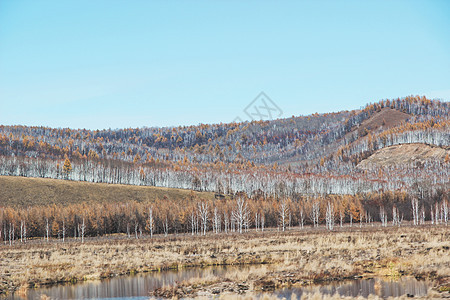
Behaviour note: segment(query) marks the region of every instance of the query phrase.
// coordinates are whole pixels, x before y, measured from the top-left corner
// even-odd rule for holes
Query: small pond
[[[135,300],[144,299],[149,299],[149,292],[155,289],[193,278],[202,278],[214,276],[226,276],[226,272],[244,272],[252,267],[221,267],[197,268],[140,274],[131,276],[123,276],[97,281],[92,281],[75,284],[58,285],[49,287],[29,290],[26,296],[18,295],[11,295],[6,298],[11,300],[21,299],[40,299],[41,295],[45,295],[52,299],[131,299]],[[397,280],[390,280],[386,278],[360,279],[330,283],[322,285],[316,285],[298,288],[287,288],[275,291],[274,294],[281,298],[291,299],[293,293],[299,298],[305,293],[318,293],[332,295],[336,294],[353,297],[375,295],[385,298],[391,296],[395,297],[407,294],[417,296],[423,296],[427,294],[430,283],[425,281],[419,281],[414,278],[409,277],[405,277]]]
[[[159,272],[143,273],[136,275],[124,276],[120,276],[102,280],[83,282],[75,284],[64,284],[34,289],[29,289],[26,296],[16,295],[11,295],[6,299],[39,299],[42,295],[46,295],[52,299],[108,299],[113,298],[117,300],[122,299],[149,299],[149,292],[161,287],[166,286],[192,278],[202,278],[214,276],[221,276],[230,270],[238,270],[238,267],[210,267],[206,268],[190,268],[179,270],[171,270]],[[245,267],[239,267],[239,270],[245,270]]]

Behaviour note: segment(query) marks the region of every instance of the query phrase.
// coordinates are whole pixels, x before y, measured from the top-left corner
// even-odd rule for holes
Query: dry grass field
[[[207,200],[214,198],[214,193],[206,192],[197,192],[189,190],[156,187],[93,183],[43,178],[33,178],[10,176],[0,176],[0,206],[29,206],[58,204],[62,204],[106,202],[122,203],[128,201],[134,201],[139,202],[148,201],[153,202],[156,198],[161,199],[167,198],[177,202],[181,200],[188,199],[193,196]]]
[[[42,285],[102,278],[119,275],[156,271],[163,269],[218,265],[259,264],[263,266],[255,272],[233,274],[226,278],[212,278],[209,282],[204,280],[195,284],[198,289],[190,289],[190,296],[196,296],[198,291],[211,284],[216,284],[222,281],[232,283],[240,282],[249,292],[268,291],[276,288],[345,279],[345,278],[383,276],[397,277],[408,276],[431,279],[436,283],[436,289],[445,290],[449,288],[450,268],[450,228],[445,226],[403,227],[392,227],[384,228],[368,226],[363,228],[355,227],[339,228],[333,232],[310,228],[302,230],[297,229],[282,233],[277,231],[259,232],[251,232],[243,234],[210,234],[204,237],[185,235],[136,239],[113,237],[88,240],[83,244],[78,241],[71,241],[64,243],[55,240],[49,242],[31,241],[27,244],[17,243],[11,247],[6,245],[0,245],[0,288],[3,293]],[[186,296],[181,283],[178,287],[156,292],[159,297]],[[187,282],[191,287],[193,282]]]

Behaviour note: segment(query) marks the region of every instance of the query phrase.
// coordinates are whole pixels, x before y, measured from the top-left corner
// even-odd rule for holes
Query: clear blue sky
[[[97,129],[108,128],[185,125],[203,123],[231,122],[236,116],[245,117],[243,110],[262,90],[283,110],[285,116],[351,109],[383,99],[418,94],[450,100],[450,1],[174,1],[122,1],[106,0],[72,1],[66,0],[42,1],[0,0],[0,124],[15,124]]]

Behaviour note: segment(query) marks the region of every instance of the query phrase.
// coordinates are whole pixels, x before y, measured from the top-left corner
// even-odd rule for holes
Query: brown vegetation
[[[123,233],[136,238],[154,234],[189,233],[200,235],[208,231],[223,232],[247,231],[251,229],[279,228],[283,231],[295,226],[327,224],[331,230],[335,223],[340,224],[362,223],[369,224],[377,220],[394,223],[413,219],[412,204],[417,203],[416,222],[422,224],[431,220],[436,224],[448,224],[448,202],[445,190],[435,196],[426,194],[423,187],[419,185],[408,193],[404,192],[390,192],[347,195],[298,196],[293,199],[285,197],[265,197],[257,195],[248,199],[243,192],[233,196],[176,189],[101,184],[43,179],[15,177],[0,177],[0,242],[11,244],[23,242],[30,238],[57,238],[63,240],[70,237],[84,238]],[[239,200],[242,205],[240,210],[238,204]]]
[[[406,121],[411,115],[402,112],[389,107],[385,107],[371,116],[371,117],[360,124],[359,129],[361,131],[366,129],[370,131],[373,131],[381,127],[385,129],[392,127],[397,126]]]
[[[205,199],[214,199],[214,193],[206,192],[199,192],[187,190],[157,187],[139,186],[112,184],[92,183],[44,178],[30,178],[14,176],[0,176],[0,206],[29,206],[58,204],[65,205],[80,203],[123,203],[127,201],[134,201],[138,202],[151,201],[168,198],[176,202],[194,196],[200,196]]]
[[[439,285],[448,286],[450,274],[450,232],[447,226],[431,227],[396,227],[380,228],[375,225],[361,228],[346,227],[333,232],[327,232],[322,228],[316,229],[294,230],[283,233],[274,231],[261,233],[253,232],[241,235],[233,234],[211,234],[205,237],[192,237],[188,235],[173,236],[169,238],[139,239],[101,239],[89,240],[84,244],[74,241],[64,244],[56,241],[45,243],[36,241],[28,244],[18,244],[12,247],[0,246],[1,265],[0,271],[1,292],[12,291],[22,286],[32,287],[41,285],[94,279],[130,273],[155,271],[163,269],[213,265],[270,264],[261,272],[255,272],[248,274],[236,274],[231,278],[213,279],[211,283],[223,281],[239,281],[250,291],[260,291],[282,287],[349,278],[356,276],[402,276],[406,275],[432,279]],[[193,289],[191,296],[195,296],[201,288],[201,283],[198,290]]]
[[[415,144],[402,144],[383,148],[377,151],[369,157],[358,164],[358,167],[364,169],[369,169],[374,165],[386,167],[387,166],[403,165],[408,165],[412,163],[417,164],[422,164],[428,161],[438,162],[444,163],[446,159],[450,154],[450,148],[446,149],[439,147],[423,144],[413,143]]]
[[[412,199],[417,199],[404,192],[392,192],[349,195],[299,196],[295,199],[280,197],[276,198],[257,196],[248,199],[243,193],[233,196],[176,189],[114,185],[15,177],[0,177],[0,182],[4,188],[0,190],[0,233],[0,242],[14,244],[30,238],[54,237],[60,239],[72,237],[82,238],[124,233],[137,238],[143,235],[181,233],[203,234],[208,231],[221,232],[247,231],[251,229],[278,228],[283,231],[287,228],[311,224],[315,226],[327,223],[327,212],[332,230],[334,223],[342,224],[361,223],[369,224],[380,219],[380,211],[383,210],[383,221],[399,221],[412,219]],[[432,219],[437,223],[448,224],[448,203],[445,192],[433,197],[424,193],[418,185],[418,208],[420,212],[421,224]],[[242,211],[238,211],[238,199],[242,200]],[[398,214],[398,220],[394,220],[394,213]]]

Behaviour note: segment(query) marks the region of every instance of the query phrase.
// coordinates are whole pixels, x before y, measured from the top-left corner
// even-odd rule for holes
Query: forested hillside
[[[440,189],[447,190],[449,181],[448,155],[442,160],[431,159],[418,165],[413,163],[387,167],[383,165],[367,167],[362,170],[356,166],[378,150],[393,145],[409,143],[421,143],[441,147],[450,146],[449,103],[418,97],[407,97],[403,99],[387,100],[367,105],[364,109],[327,114],[318,114],[267,121],[160,128],[145,128],[93,131],[81,129],[60,129],[40,127],[0,126],[0,175],[66,179],[70,180],[179,188],[228,194],[244,192],[249,196],[257,194],[296,197],[301,195],[348,194],[388,191],[403,191],[418,185],[423,185],[433,193]]]
[[[1,178],[0,215],[5,241],[7,232],[14,237],[14,226],[29,224],[31,236],[59,235],[67,229],[76,236],[84,235],[85,221],[88,235],[126,232],[148,230],[166,234],[170,232],[206,232],[208,224],[216,231],[269,226],[287,226],[310,223],[315,226],[326,221],[328,227],[336,218],[342,222],[370,222],[377,218],[386,224],[388,218],[398,225],[403,219],[414,220],[415,224],[429,220],[436,223],[448,222],[448,198],[450,187],[450,131],[449,104],[423,97],[407,97],[367,105],[364,109],[326,114],[317,114],[267,121],[160,128],[145,128],[93,131],[82,129],[60,129],[40,127],[0,126],[0,175],[11,176]],[[75,183],[64,180],[98,183],[149,186],[192,190],[196,192],[174,190],[138,190],[133,188]],[[17,176],[60,179],[56,180],[14,180]],[[48,204],[54,204],[51,210],[46,209]]]

